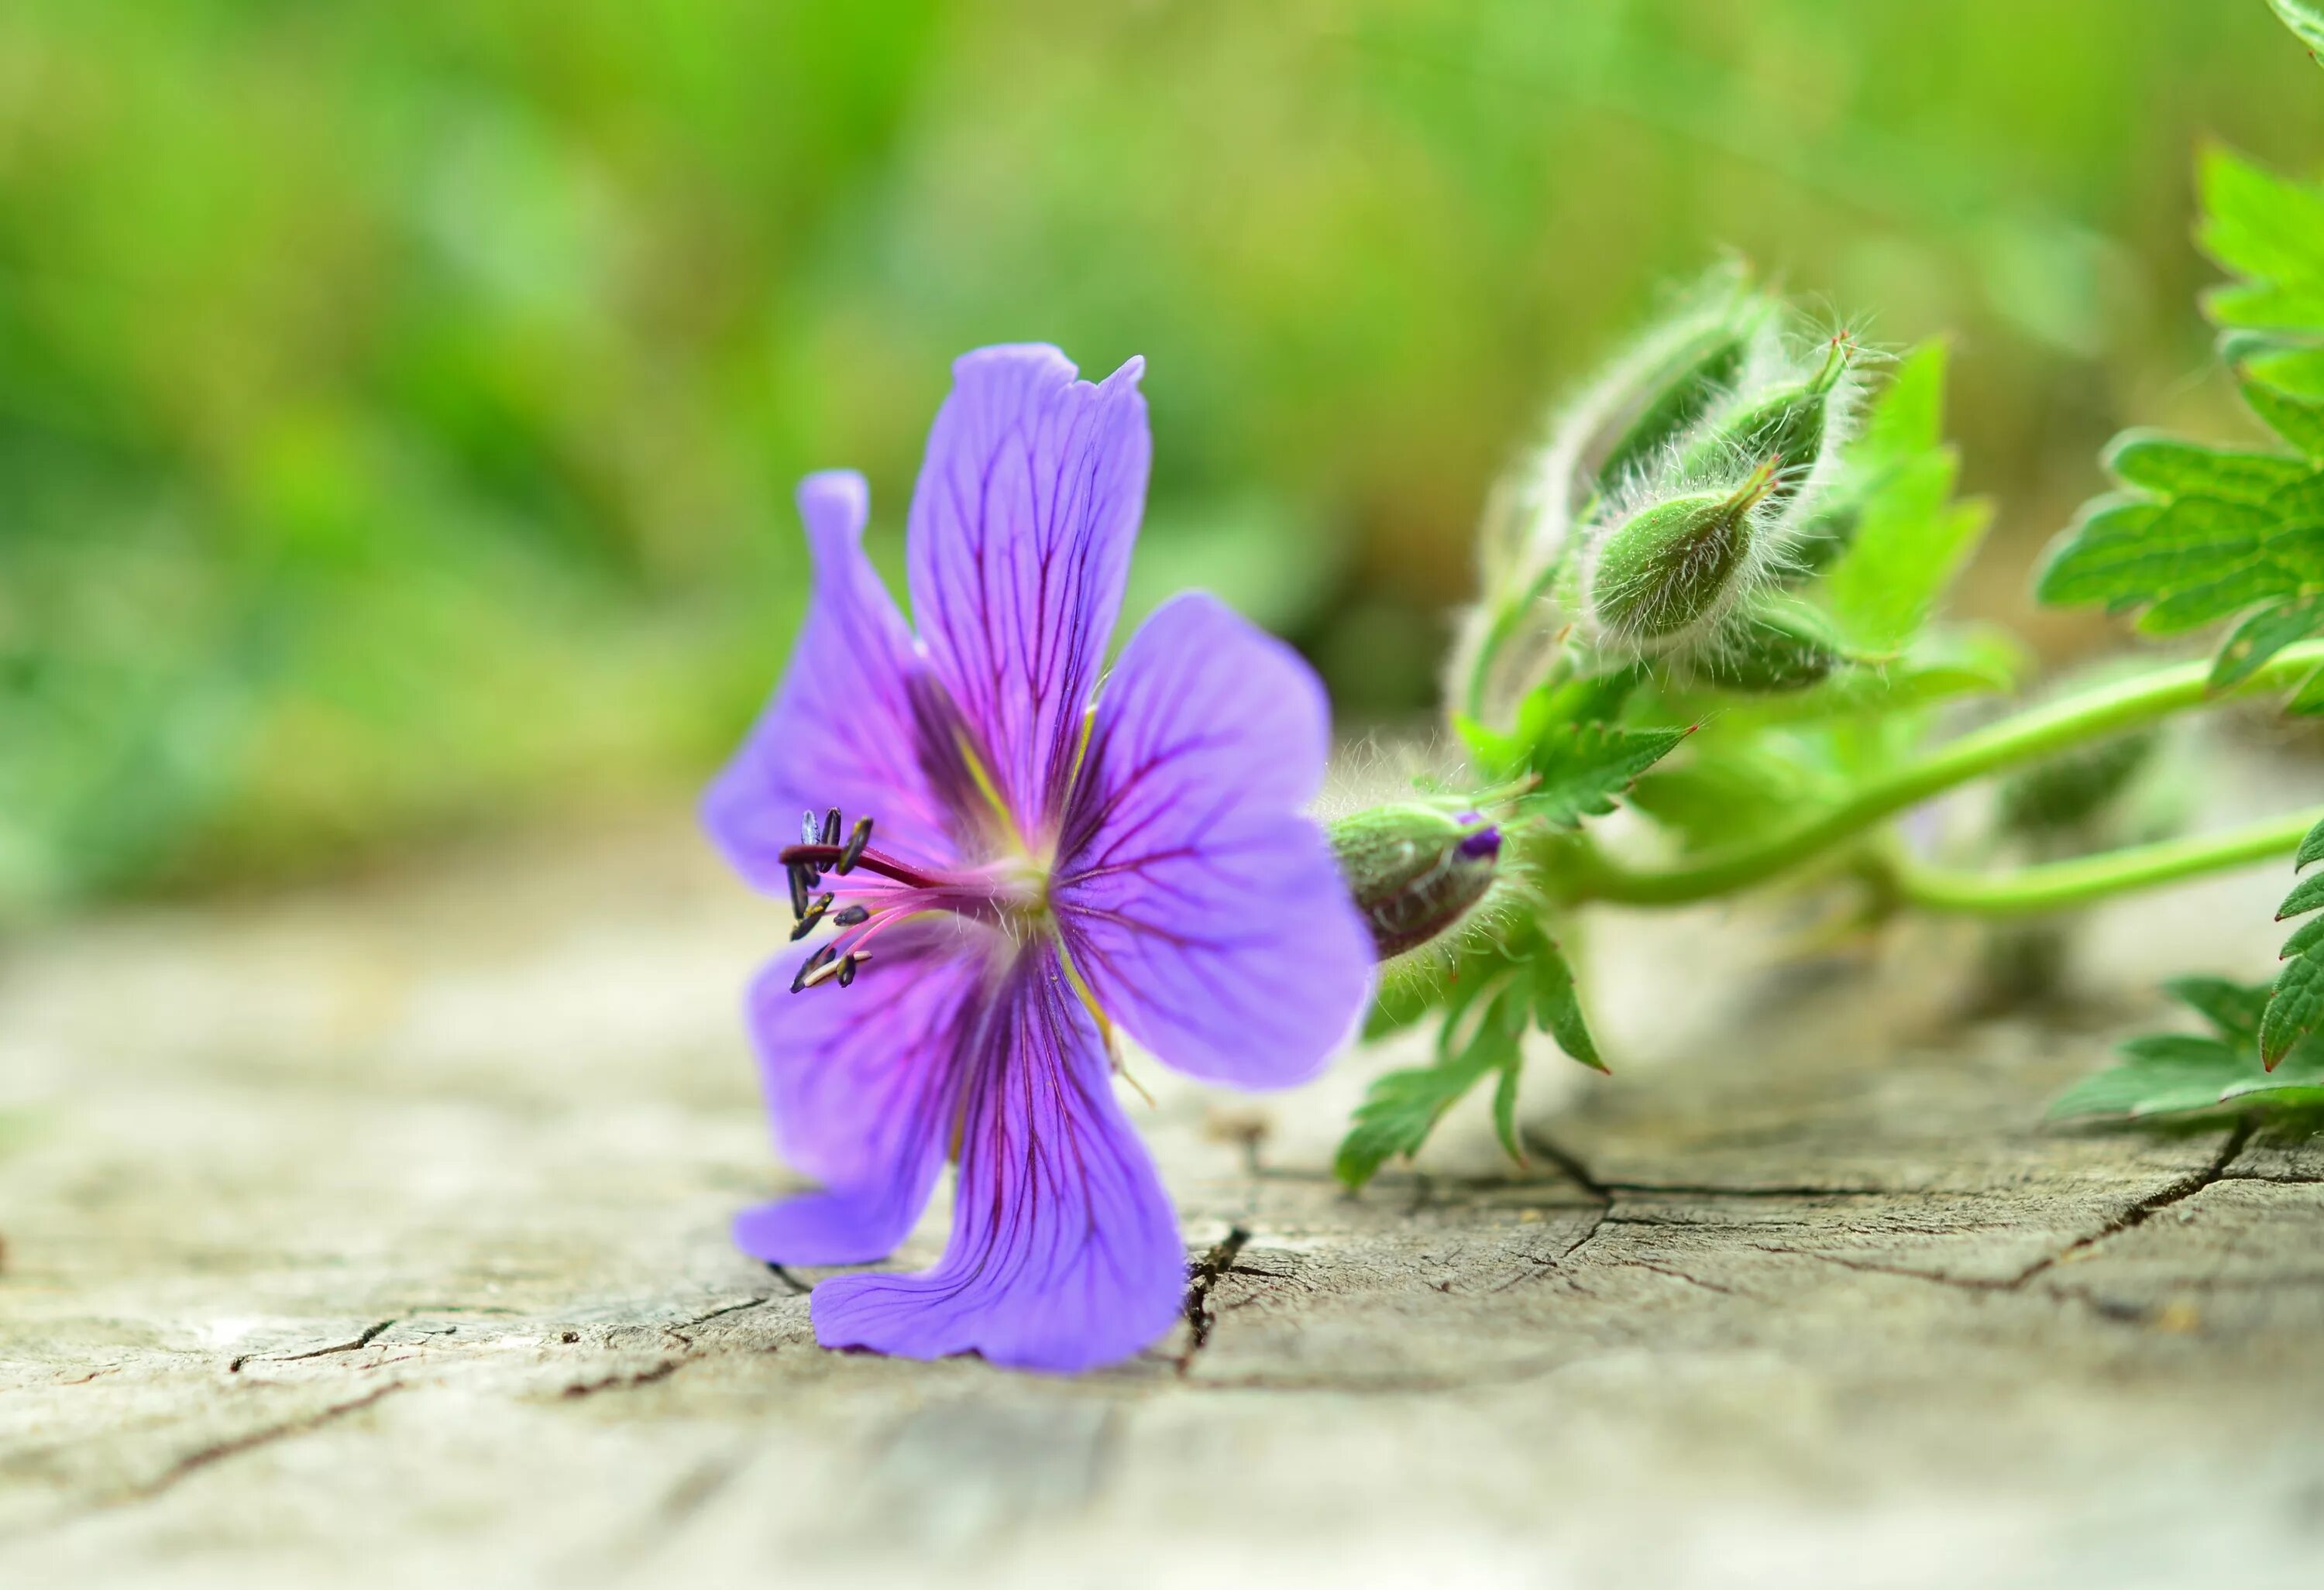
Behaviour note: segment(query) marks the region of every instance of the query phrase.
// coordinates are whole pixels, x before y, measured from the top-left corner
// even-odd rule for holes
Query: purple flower
[[[821,1282],[810,1305],[819,1341],[924,1358],[975,1350],[998,1364],[1069,1372],[1125,1357],[1168,1330],[1182,1302],[1185,1258],[1167,1196],[1112,1092],[1118,1027],[1171,1066],[1204,1080],[1259,1089],[1308,1079],[1351,1029],[1371,984],[1371,947],[1318,827],[1300,813],[1324,770],[1329,711],[1318,681],[1292,652],[1204,594],[1175,598],[1133,635],[1101,690],[1102,661],[1142,509],[1151,450],[1136,359],[1094,386],[1053,347],[1014,345],[966,354],[934,427],[909,516],[907,562],[917,640],[860,548],[868,493],[853,473],[811,475],[798,493],[816,565],[812,602],[787,679],[705,804],[708,829],[748,880],[792,899],[799,938],[832,924],[837,935],[779,956],[754,984],[749,1007],[779,1148],[825,1190],[744,1212],[734,1228],[741,1247],[768,1262],[845,1265],[886,1257],[917,1220],[947,1158],[959,1165],[952,1230],[943,1258],[927,1273],[850,1274]]]

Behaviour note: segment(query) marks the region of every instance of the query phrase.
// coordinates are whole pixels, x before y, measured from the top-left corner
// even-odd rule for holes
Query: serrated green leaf
[[[1350,1188],[1361,1188],[1388,1158],[1417,1153],[1438,1119],[1479,1080],[1482,1071],[1466,1074],[1446,1065],[1391,1071],[1372,1082],[1334,1159],[1334,1174]]]
[[[2246,679],[2282,649],[2324,630],[2324,594],[2279,603],[2259,611],[2245,620],[2224,644],[2215,660],[2208,687],[2215,691],[2227,690]]]
[[[2149,431],[2130,431],[2117,436],[2103,455],[2104,467],[2125,483],[2165,499],[2191,495],[2261,504],[2273,492],[2310,474],[2305,462],[2278,455],[2216,448]]]
[[[2279,958],[2287,959],[2298,955],[2313,954],[2324,942],[2324,915],[2312,919],[2300,927],[2285,941]]]
[[[2260,1020],[2273,989],[2270,983],[2247,984],[2209,976],[2187,976],[2165,981],[2164,991],[2203,1016],[2226,1038],[2247,1044],[2255,1041]]]
[[[2324,290],[2308,286],[2283,287],[2272,284],[2220,287],[2203,295],[2205,313],[2216,322],[2246,328],[2301,332],[2324,321]]]
[[[2305,953],[2286,961],[2279,972],[2273,995],[2262,1021],[2259,1047],[2264,1065],[2271,1070],[2324,1020],[2324,960]]]
[[[2243,397],[2255,414],[2288,443],[2311,460],[2324,459],[2324,400],[2298,396],[2260,381],[2246,380],[2240,383]]]
[[[1600,722],[1552,725],[1535,741],[1526,762],[1539,782],[1517,802],[1522,813],[1568,828],[1579,828],[1584,817],[1607,814],[1640,774],[1668,754],[1690,731],[1685,729],[1621,729]]]
[[[2198,237],[2204,251],[2230,272],[2257,281],[2297,286],[2313,283],[2324,276],[2324,196],[2307,185],[2285,179],[2222,146],[2212,146],[2201,157],[2199,177],[2204,213]]]
[[[2040,577],[2036,593],[2045,603],[2073,606],[2099,601],[2116,610],[2158,601],[2177,592],[2225,578],[2259,558],[2261,539],[2280,524],[2264,507],[2206,497],[2187,497],[2163,507],[2111,503],[2085,519],[2054,549]]]
[[[2269,0],[2272,8],[2285,25],[2311,52],[2324,51],[2324,12],[2308,0]]]
[[[2054,1118],[2090,1115],[2124,1115],[2135,1117],[2216,1107],[2223,1089],[2259,1074],[2255,1062],[2244,1051],[2218,1041],[2184,1034],[2155,1034],[2175,1041],[2167,1044],[2123,1045],[2123,1061],[2079,1082],[2055,1099],[2048,1113]]]
[[[2277,914],[2277,920],[2282,921],[2324,907],[2324,873],[2319,873],[2300,882],[2282,901]]]
[[[1518,777],[1533,767],[1537,749],[1545,736],[1574,724],[1610,722],[1650,674],[1645,665],[1634,665],[1602,674],[1550,683],[1538,686],[1520,702],[1512,726],[1504,732],[1463,714],[1453,714],[1453,726],[1480,768],[1492,779]]]
[[[1361,1187],[1389,1157],[1416,1154],[1443,1115],[1488,1073],[1499,1068],[1512,1074],[1522,1063],[1517,1042],[1527,1017],[1527,991],[1521,979],[1505,978],[1471,1025],[1462,1023],[1458,1012],[1448,1017],[1440,1043],[1440,1058],[1434,1065],[1394,1071],[1376,1080],[1368,1089],[1335,1157],[1334,1174],[1350,1187]],[[1467,1031],[1456,1043],[1450,1040],[1465,1024]]]
[[[2196,629],[2246,610],[2258,602],[2280,595],[2297,585],[2296,578],[2287,571],[2264,559],[2240,566],[2210,582],[2181,589],[2149,608],[2137,622],[2138,630],[2153,635],[2172,635]]]
[[[1545,937],[1533,960],[1533,1018],[1536,1025],[1549,1034],[1568,1057],[1601,1072],[1609,1071],[1598,1052],[1583,1016],[1572,970],[1557,945]]]
[[[2282,390],[2305,397],[2324,398],[2324,348],[2281,343],[2281,332],[2250,333],[2255,343],[2229,363],[2247,373]]]
[[[2305,836],[2296,856],[2295,870],[2302,869],[2319,860],[2324,860],[2324,822],[2319,822]]]

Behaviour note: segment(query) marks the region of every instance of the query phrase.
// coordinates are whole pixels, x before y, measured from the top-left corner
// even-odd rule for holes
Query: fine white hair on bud
[[[1625,514],[1588,542],[1580,582],[1595,639],[1610,651],[1636,657],[1660,656],[1716,633],[1720,623],[1763,579],[1774,516],[1767,501],[1778,480],[1775,466],[1764,464],[1734,485],[1653,496]]]
[[[1502,722],[1534,685],[1561,674],[1655,658],[1701,676],[1726,674],[1762,689],[1801,688],[1836,665],[1828,650],[1755,620],[1760,593],[1827,565],[1851,539],[1855,523],[1842,502],[1841,456],[1859,420],[1866,366],[1878,359],[1851,326],[1814,330],[1804,317],[1729,266],[1701,281],[1566,406],[1546,441],[1492,493],[1480,535],[1482,600],[1463,620],[1451,661],[1448,698],[1479,721]]]
[[[1482,600],[1463,615],[1449,662],[1448,696],[1493,721],[1556,662],[1580,621],[1572,569],[1586,528],[1602,515],[1608,500],[1637,489],[1665,464],[1682,437],[1729,402],[1746,372],[1766,363],[1781,306],[1752,284],[1739,263],[1729,261],[1681,293],[1665,316],[1616,357],[1558,413],[1545,441],[1497,484],[1489,497],[1479,536]]]

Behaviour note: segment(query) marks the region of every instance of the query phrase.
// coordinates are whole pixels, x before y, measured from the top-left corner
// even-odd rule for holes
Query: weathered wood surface
[[[1377,1057],[1352,1061],[1307,1094],[1252,1103],[1168,1083],[1141,1119],[1185,1215],[1194,1273],[1188,1327],[1138,1364],[1071,1383],[817,1351],[803,1297],[728,1247],[730,1213],[778,1187],[735,1008],[742,979],[780,927],[673,823],[448,861],[430,874],[259,905],[128,914],[12,947],[0,976],[0,1585],[688,1584],[964,1582],[1388,1584],[2314,1585],[2324,1543],[2324,1146],[2218,1126],[2176,1135],[2044,1128],[2041,1103],[2151,1010],[2145,983],[2183,960],[2241,971],[2266,962],[2273,875],[2176,891],[2099,922],[2079,1016],[1963,1019],[1960,942],[1924,931],[1862,965],[1770,973],[1783,928],[1752,913],[1601,924],[1594,943],[1600,1010],[1622,1070],[1609,1082],[1537,1065],[1528,1167],[1499,1162],[1479,1121],[1454,1121],[1427,1165],[1347,1199],[1324,1176],[1332,1140]]]

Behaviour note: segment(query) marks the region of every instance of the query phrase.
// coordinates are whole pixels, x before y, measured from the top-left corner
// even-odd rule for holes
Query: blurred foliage
[[[864,467],[889,565],[922,437],[957,351],[1000,338],[1056,340],[1092,372],[1144,352],[1157,438],[1154,509],[1135,596],[1206,583],[1314,655],[1355,720],[1425,705],[1482,491],[1559,381],[1591,363],[1667,281],[1728,244],[1902,341],[1952,327],[1967,488],[2003,498],[2002,547],[2020,547],[2088,490],[2089,448],[2128,413],[2234,437],[2227,392],[2201,383],[2185,149],[2207,132],[2284,169],[2324,144],[2324,97],[2264,5],[2147,0],[2123,27],[2117,0],[1865,5],[1851,0],[1297,0],[1290,5],[783,4],[760,0],[14,0],[0,13],[0,917],[97,891],[284,871],[391,836],[691,779],[720,755],[780,667],[802,593],[789,483],[822,464]]]

